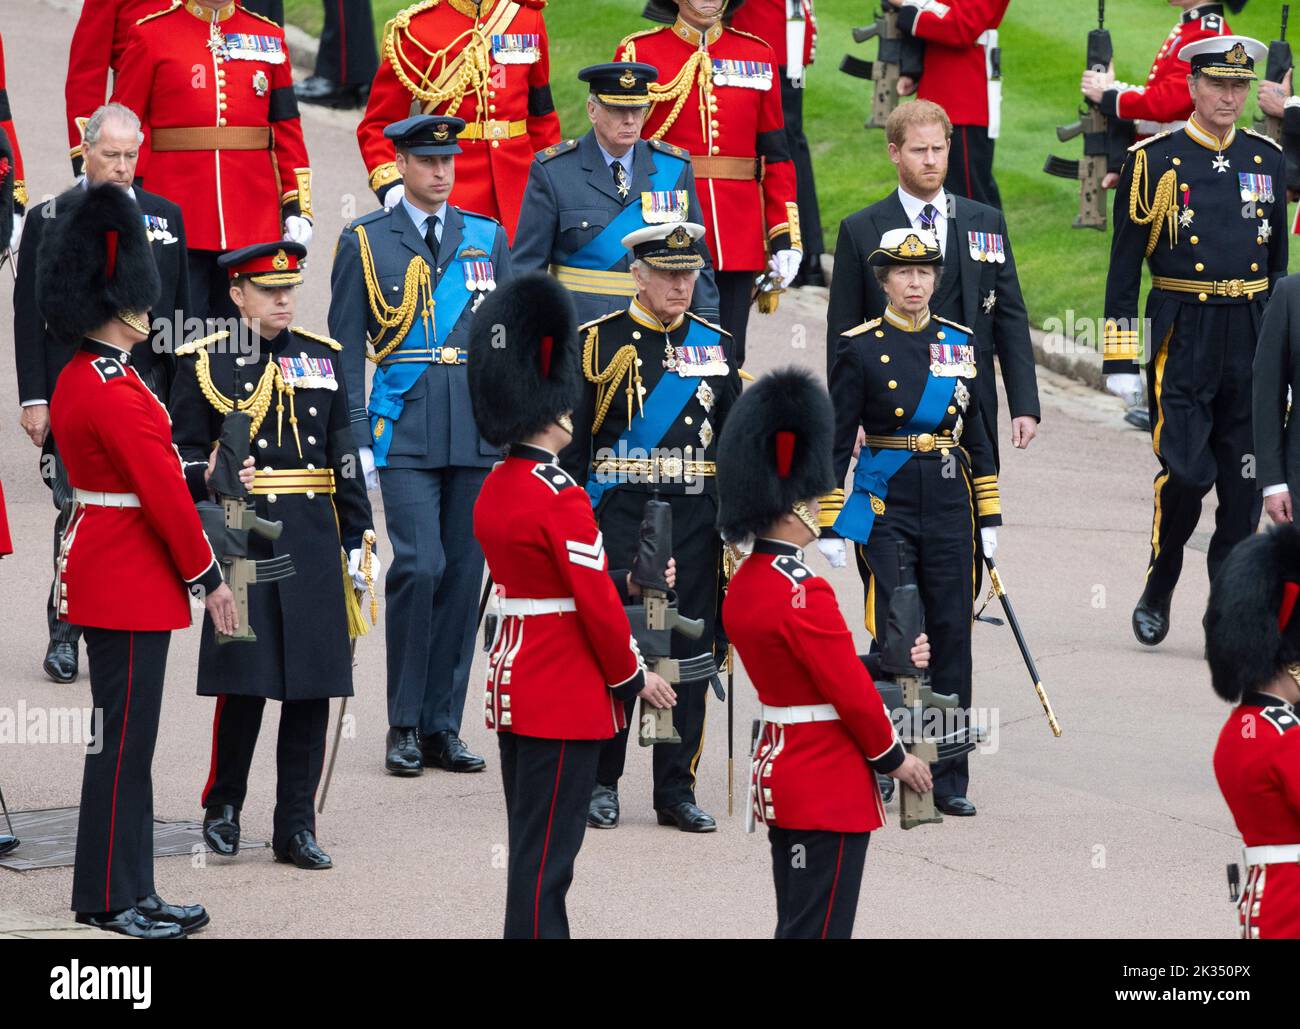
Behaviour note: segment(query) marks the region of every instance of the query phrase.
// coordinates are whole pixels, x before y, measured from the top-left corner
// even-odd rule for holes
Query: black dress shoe
[[[210,806],[206,811],[202,829],[203,837],[210,850],[221,856],[232,857],[238,854],[240,845],[239,810],[230,805]]]
[[[361,106],[364,101],[361,86],[357,84],[340,84],[318,75],[313,75],[293,86],[296,97],[300,102],[314,104],[339,109],[352,109]]]
[[[75,919],[78,923],[111,932],[138,939],[184,939],[185,931],[176,923],[150,920],[133,907],[114,913],[77,913]]]
[[[1156,646],[1166,638],[1170,627],[1170,612],[1172,593],[1159,597],[1150,597],[1145,590],[1132,614],[1132,625],[1135,636],[1139,642],[1147,646]]]
[[[322,870],[332,868],[332,860],[319,846],[311,830],[302,830],[293,836],[284,850],[273,849],[274,857],[277,862],[291,863],[302,869],[309,870]]]
[[[881,793],[882,803],[887,804],[892,800],[895,792],[895,780],[890,776],[877,774],[876,778]]]
[[[14,836],[6,834],[0,834],[0,857],[6,855],[16,849],[20,842],[18,838]]]
[[[396,776],[407,777],[421,775],[423,768],[420,747],[416,731],[413,727],[391,727],[388,731],[385,767],[388,772]]]
[[[617,786],[607,786],[597,783],[594,789],[589,805],[587,824],[593,828],[612,829],[618,825],[620,812]]]
[[[135,907],[136,911],[145,918],[155,922],[172,923],[179,925],[187,935],[197,931],[210,923],[210,917],[202,905],[175,905],[164,902],[157,893],[138,901]]]
[[[663,809],[657,809],[658,824],[666,826],[674,825],[683,832],[696,833],[708,833],[716,830],[716,821],[693,802],[682,802]]]
[[[466,773],[483,771],[486,765],[484,759],[470,752],[466,745],[455,733],[448,731],[440,731],[420,740],[420,749],[424,766],[441,768],[448,771]]]
[[[937,797],[934,798],[936,808],[945,815],[960,817],[967,817],[976,815],[976,806],[966,798],[961,796]]]
[[[73,683],[79,676],[78,652],[75,644],[51,640],[48,645],[46,654],[42,666],[44,672],[52,681],[62,684]]]

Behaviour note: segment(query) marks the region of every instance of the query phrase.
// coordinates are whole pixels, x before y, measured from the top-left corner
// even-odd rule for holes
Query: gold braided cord
[[[445,103],[450,105],[440,114],[454,115],[466,93],[471,91],[480,98],[487,87],[490,76],[490,44],[477,25],[456,36],[443,50],[431,51],[407,30],[408,20],[399,15],[384,44],[385,54],[398,79],[411,95],[432,108]],[[442,89],[434,88],[433,81],[437,76],[431,74],[436,63],[441,62],[439,74],[446,69],[448,60],[459,60],[460,66],[448,85]],[[419,66],[403,47],[403,41],[410,43],[427,57],[428,63],[423,72],[418,71]],[[449,53],[463,40],[464,48],[449,57]],[[419,79],[418,84],[406,70],[407,65]]]
[[[1144,150],[1137,150],[1134,155],[1134,168],[1129,197],[1129,213],[1131,221],[1138,225],[1151,225],[1144,256],[1149,257],[1155,248],[1163,222],[1168,226],[1170,247],[1176,246],[1178,237],[1177,213],[1175,198],[1177,175],[1173,169],[1168,170],[1157,182],[1154,199],[1148,204],[1147,197],[1148,173],[1146,154]],[[1139,205],[1143,209],[1139,215]]]
[[[255,437],[270,408],[272,392],[281,382],[278,364],[273,360],[268,363],[256,387],[248,399],[241,401],[229,399],[217,389],[212,381],[209,355],[207,349],[201,348],[196,351],[196,375],[201,391],[210,404],[223,415],[235,410],[248,412],[252,420],[250,426],[250,439]]]
[[[368,359],[377,364],[387,358],[406,336],[419,309],[422,317],[427,319],[433,316],[432,274],[428,264],[422,257],[416,257],[408,264],[405,275],[402,300],[398,306],[389,305],[383,294],[375,269],[373,255],[364,226],[357,226],[355,230],[358,237],[361,262],[371,314],[379,326],[378,332],[370,342],[373,352]],[[383,344],[386,335],[389,341]]]
[[[698,84],[700,91],[701,118],[706,118],[707,98],[712,88],[712,63],[707,51],[701,49],[694,52],[671,81],[664,84],[651,83],[648,87],[651,101],[656,104],[674,101],[673,108],[651,138],[658,140],[670,129],[679,115],[692,89]]]
[[[628,344],[619,348],[603,372],[597,369],[597,358],[598,326],[592,326],[588,331],[584,342],[583,357],[583,371],[587,380],[596,385],[596,412],[591,429],[593,433],[598,432],[604,422],[615,395],[616,383],[626,375],[627,382],[628,422],[632,420],[632,408],[634,396],[639,407],[641,401],[642,381],[637,365],[638,350],[634,345]]]

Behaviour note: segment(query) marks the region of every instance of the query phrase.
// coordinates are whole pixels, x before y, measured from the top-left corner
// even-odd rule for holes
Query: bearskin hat
[[[718,526],[725,539],[737,542],[757,535],[800,502],[818,497],[835,488],[832,457],[833,412],[827,391],[808,371],[791,367],[770,372],[746,390],[729,413],[720,438],[717,458]]]
[[[36,289],[39,308],[54,339],[66,341],[77,340],[122,312],[147,313],[157,301],[161,287],[155,259],[150,249],[141,212],[127,192],[112,184],[73,188],[51,201],[54,215],[46,226],[38,256]]]
[[[679,11],[677,3],[673,0],[647,0],[643,12],[643,18],[663,24],[671,25],[677,20]],[[723,20],[728,23],[734,14],[742,5],[745,0],[730,0],[724,11]]]
[[[566,288],[548,274],[534,273],[517,278],[491,292],[481,304],[473,321],[468,350],[467,374],[474,418],[483,437],[494,445],[504,446],[529,438],[577,406],[581,395],[582,377],[575,310]]]
[[[1232,550],[1213,581],[1203,625],[1206,636],[1206,655],[1215,692],[1228,702],[1237,703],[1245,693],[1266,686],[1287,665],[1300,661],[1300,528],[1286,523],[1242,541]]]

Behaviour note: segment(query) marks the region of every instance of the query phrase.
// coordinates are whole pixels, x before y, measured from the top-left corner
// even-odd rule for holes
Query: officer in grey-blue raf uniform
[[[651,105],[648,85],[659,76],[654,66],[635,62],[616,62],[585,67],[577,76],[591,86],[586,109],[593,128],[585,136],[548,147],[537,154],[532,166],[512,251],[515,272],[550,270],[569,290],[581,324],[624,309],[636,292],[629,269],[631,258],[621,241],[626,235],[654,224],[699,220],[700,210],[689,153],[660,140],[641,140],[640,133]],[[709,322],[718,322],[719,306],[711,259],[708,255],[697,283],[691,310]]]
[[[352,405],[351,418],[368,487],[381,489],[393,554],[385,585],[389,724],[385,768],[394,775],[413,776],[430,766],[464,773],[484,769],[484,760],[468,751],[459,734],[470,667],[484,557],[472,532],[473,506],[484,478],[501,453],[481,438],[472,416],[465,365],[470,323],[482,297],[512,276],[506,233],[497,221],[448,205],[463,119],[422,114],[391,124],[384,132],[394,142],[406,196],[390,210],[379,210],[355,220],[341,234],[331,276],[330,332],[343,346],[342,368]],[[365,360],[376,364],[367,400]]]

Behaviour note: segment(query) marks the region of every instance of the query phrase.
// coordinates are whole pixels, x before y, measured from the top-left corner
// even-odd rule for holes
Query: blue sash
[[[629,254],[621,242],[622,238],[631,232],[647,226],[639,199],[622,210],[604,229],[572,255],[555,263],[581,268],[604,271],[610,270]],[[677,184],[686,161],[658,151],[653,151],[657,169],[650,177],[652,191],[660,192],[670,190]]]
[[[373,451],[376,467],[385,468],[396,424],[404,408],[404,396],[434,360],[431,355],[428,361],[411,361],[383,364],[374,371],[368,407]],[[462,260],[458,258],[447,266],[433,294],[435,336],[431,341],[428,321],[420,317],[413,323],[407,335],[389,357],[398,357],[405,350],[437,351],[451,335],[469,303],[472,293],[466,286]],[[475,249],[491,254],[498,224],[489,218],[463,213],[464,225],[459,250]]]
[[[868,457],[865,446],[856,466],[852,490],[833,526],[839,536],[866,544],[877,516],[871,505],[871,494],[883,501],[888,492],[888,482],[913,456],[912,450],[880,450]],[[943,418],[958,381],[955,377],[941,377],[931,374],[916,409],[908,422],[898,432],[898,436],[935,432]]]
[[[614,448],[616,455],[649,458],[698,388],[701,377],[687,377],[666,370],[643,404],[641,413],[634,413],[629,425],[620,436]],[[691,319],[683,346],[702,346],[715,344],[722,337],[706,325]],[[589,475],[586,487],[593,508],[597,508],[605,491],[620,483],[612,477],[601,482]]]

